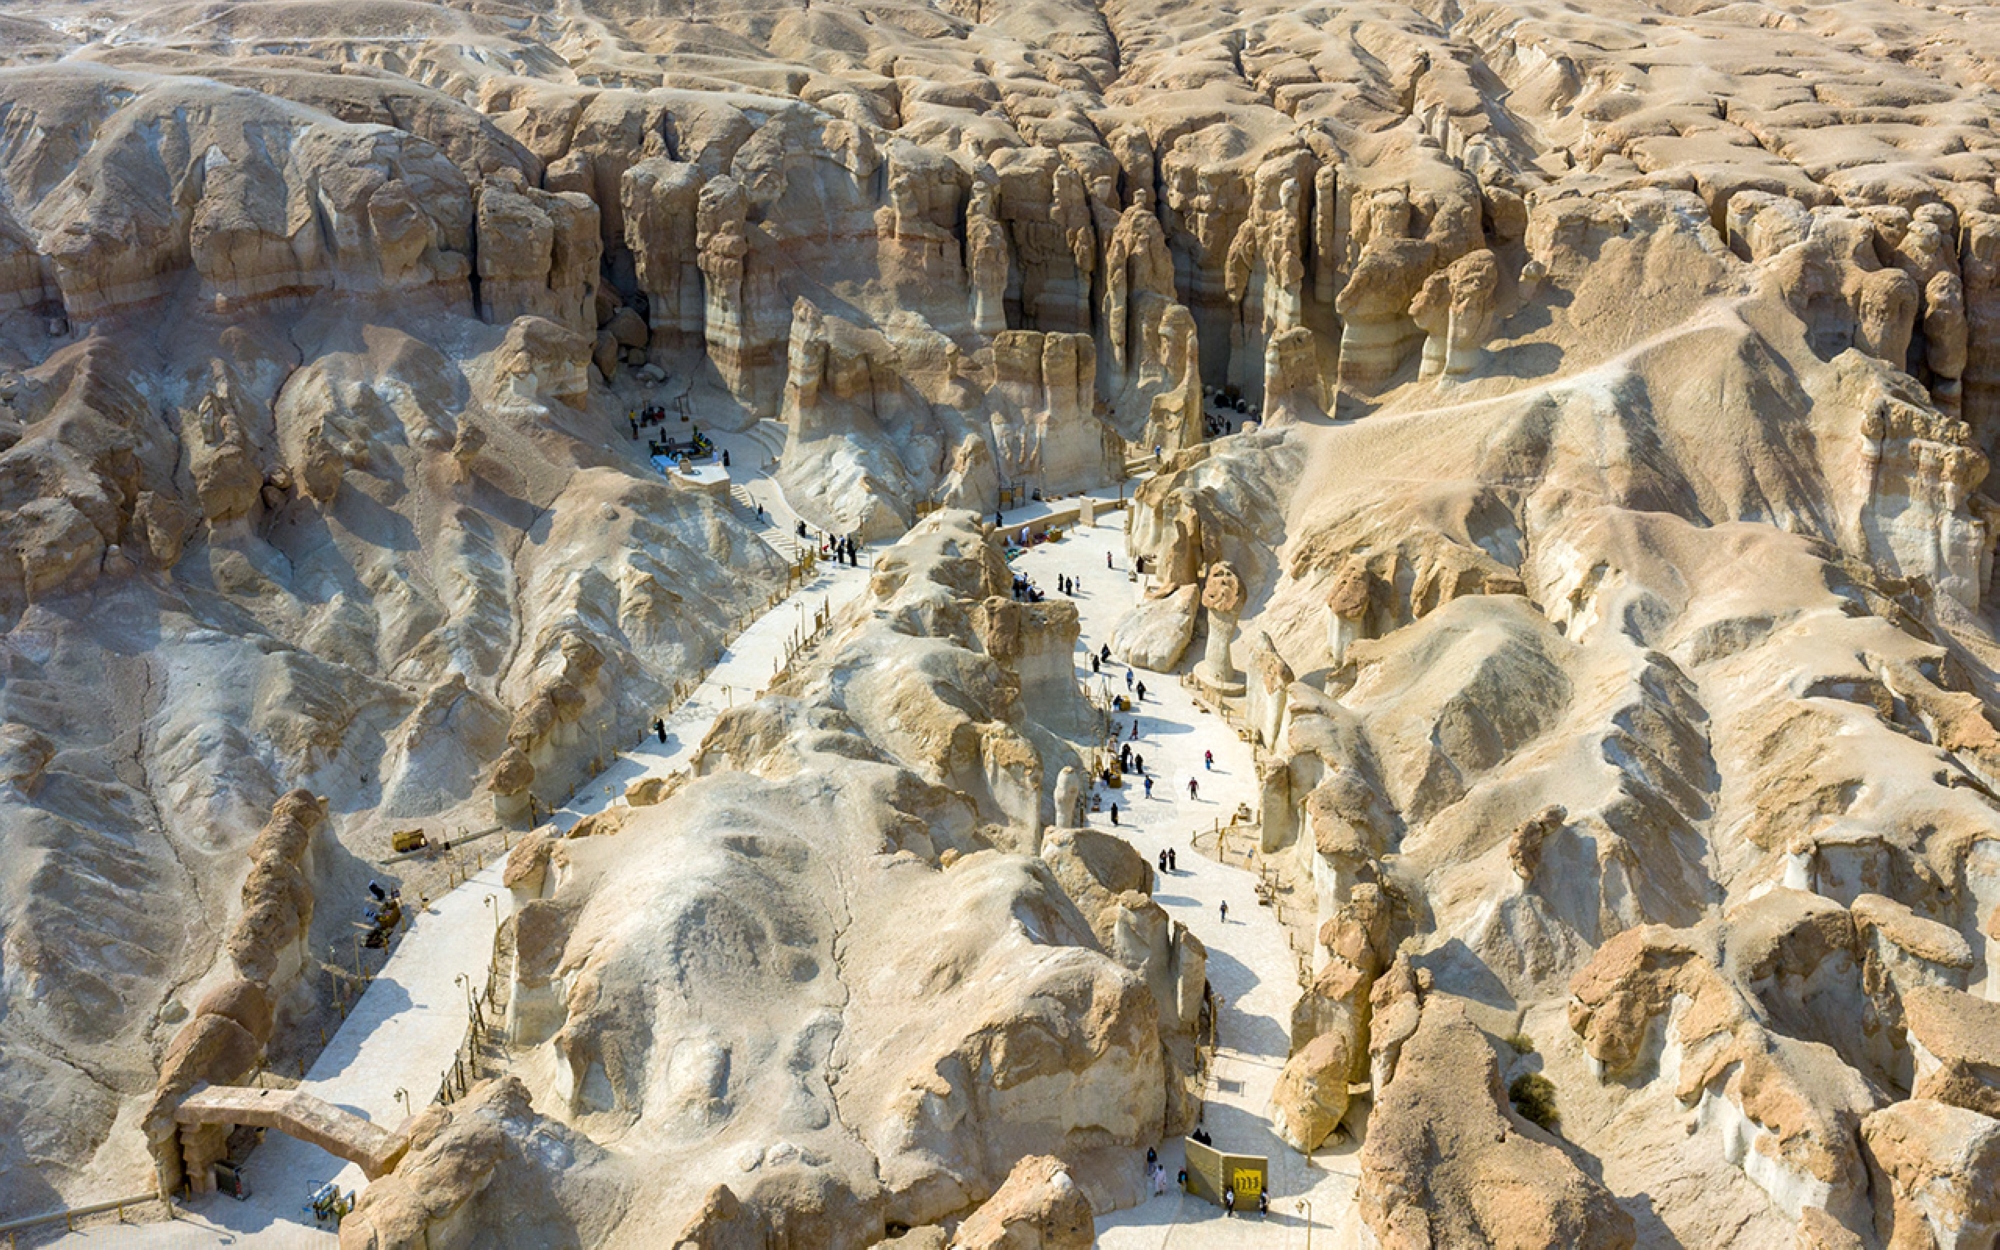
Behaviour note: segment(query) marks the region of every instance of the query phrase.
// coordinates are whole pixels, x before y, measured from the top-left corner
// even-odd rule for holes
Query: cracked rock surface
[[[1302,986],[1276,1119],[1299,1144],[1365,1137],[1354,1217],[1385,1244],[1973,1245],[1997,1227],[1993,950],[2000,937],[2000,771],[1989,461],[2000,438],[2000,45],[1990,13],[1965,3],[1314,3],[1100,0],[436,0],[21,0],[0,21],[0,1212],[95,1200],[155,1173],[160,1089],[310,1057],[368,880],[437,893],[453,870],[391,851],[393,831],[525,827],[599,773],[785,584],[789,526],[653,466],[646,439],[741,432],[808,525],[876,544],[869,595],[776,689],[719,720],[693,777],[583,837],[539,840],[508,1082],[423,1127],[436,1210],[408,1182],[370,1195],[361,1245],[555,1228],[614,1243],[867,1245],[895,1226],[1067,1244],[1131,1153],[1185,1128],[1201,959],[1128,863],[1074,831],[1100,730],[1073,677],[1074,611],[1014,599],[992,513],[1085,490],[1128,501],[1126,551],[1147,573],[1112,645],[1118,660],[1235,683],[1258,751],[1255,866],[1286,896]]]

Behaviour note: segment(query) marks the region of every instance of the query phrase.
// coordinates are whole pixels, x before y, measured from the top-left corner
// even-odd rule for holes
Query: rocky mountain
[[[648,464],[626,414],[672,396],[715,431],[783,430],[777,482],[812,526],[895,545],[812,660],[718,723],[673,801],[516,852],[511,1079],[425,1121],[412,1173],[479,1151],[528,1186],[377,1185],[353,1237],[506,1236],[521,1191],[593,1242],[866,1245],[892,1225],[1063,1229],[1119,1198],[1115,1161],[1191,1123],[1203,947],[1159,909],[1145,860],[1075,820],[1073,776],[1098,729],[1070,674],[1075,615],[1015,600],[987,516],[1021,500],[1133,484],[1126,545],[1155,578],[1116,636],[1120,657],[1225,688],[1258,749],[1258,866],[1307,905],[1296,940],[1310,955],[1273,1122],[1298,1149],[1363,1132],[1358,1235],[1391,1244],[1986,1245],[2000,1228],[1991,945],[2000,935],[2000,772],[1989,462],[2000,432],[2000,26],[1977,4],[1807,3],[719,0],[23,0],[0,17],[0,1138],[0,1211],[32,1211],[154,1175],[159,1091],[235,1058],[289,1068],[313,1051],[351,917],[318,903],[381,876],[435,892],[441,870],[390,862],[393,829],[526,826],[592,778],[788,579],[755,514]],[[563,1141],[571,1170],[481,1128],[480,1114]],[[1507,1090],[1531,1074],[1551,1088],[1560,1119],[1531,1125]]]

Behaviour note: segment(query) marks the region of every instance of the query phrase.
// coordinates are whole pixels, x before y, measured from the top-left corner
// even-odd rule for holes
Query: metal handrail
[[[61,1220],[73,1229],[73,1221],[78,1218],[116,1210],[122,1222],[125,1207],[138,1207],[157,1202],[165,1205],[169,1218],[177,1218],[175,1205],[170,1197],[149,1193],[139,1197],[104,1201],[77,1207],[69,1207],[0,1223],[0,1233],[8,1234],[10,1247],[14,1242],[14,1234],[27,1229]]]

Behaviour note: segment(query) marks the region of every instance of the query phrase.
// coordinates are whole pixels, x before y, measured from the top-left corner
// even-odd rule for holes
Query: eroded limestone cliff
[[[371,1192],[356,1237],[502,1236],[526,1175],[555,1227],[638,1244],[664,1222],[698,1243],[849,1243],[969,1214],[969,1236],[1073,1236],[1094,1163],[1185,1124],[1202,947],[1150,900],[1146,872],[1075,826],[1077,749],[1094,731],[1068,677],[1075,618],[1013,600],[984,518],[1003,502],[1119,486],[1138,463],[1127,542],[1153,578],[1115,637],[1118,656],[1227,690],[1259,745],[1261,864],[1296,898],[1309,970],[1273,1117],[1300,1148],[1365,1129],[1359,1216],[1382,1241],[1967,1245],[1992,1236],[2000,1063],[1985,1040],[2000,881],[1988,460],[2000,443],[2000,66],[1987,14],[1958,5],[1213,4],[1067,0],[810,3],[27,0],[0,18],[0,983],[0,1209],[92,1198],[153,1166],[162,1091],[298,1058],[334,984],[324,959],[350,918],[317,902],[383,873],[393,827],[521,824],[592,776],[786,577],[746,509],[660,475],[627,437],[627,412],[672,397],[713,430],[765,429],[789,503],[817,527],[903,543],[814,662],[716,727],[697,778],[603,837],[530,839],[513,934],[518,1080],[425,1120],[411,1161],[451,1199],[419,1211],[412,1182]],[[1507,1089],[1532,1074],[1553,1088],[1560,1140],[1519,1115]],[[685,1180],[635,1197],[632,1159]]]

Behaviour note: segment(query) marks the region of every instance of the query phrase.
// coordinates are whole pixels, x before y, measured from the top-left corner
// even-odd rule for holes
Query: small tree
[[[1554,1132],[1559,1119],[1555,1098],[1555,1086],[1546,1076],[1533,1072],[1520,1074],[1508,1086],[1509,1098],[1518,1114],[1546,1131]]]

